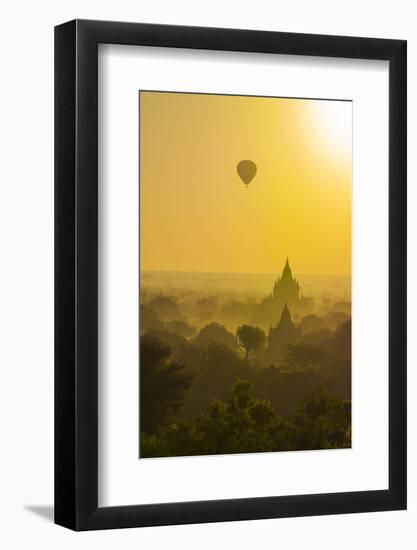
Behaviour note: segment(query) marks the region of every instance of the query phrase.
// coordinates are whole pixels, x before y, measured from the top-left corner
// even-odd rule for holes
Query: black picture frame
[[[97,21],[75,20],[55,27],[55,523],[76,530],[86,530],[285,517],[395,510],[406,509],[406,41],[214,28],[205,28]],[[389,488],[385,490],[238,499],[109,507],[98,507],[98,312],[98,45],[103,43],[328,57],[385,60],[389,63]]]

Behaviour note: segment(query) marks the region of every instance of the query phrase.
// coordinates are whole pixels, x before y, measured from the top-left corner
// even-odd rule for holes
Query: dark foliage
[[[159,340],[151,335],[141,336],[140,349],[140,360],[141,364],[140,375],[140,389],[141,409],[140,422],[141,430],[146,433],[152,433],[160,425],[169,419],[172,414],[178,410],[183,401],[186,390],[190,387],[192,378],[190,374],[186,372],[183,364],[171,357],[170,349]]]
[[[238,345],[235,336],[231,333],[222,325],[218,323],[213,322],[203,327],[193,342],[196,346],[201,347],[206,347],[212,343],[221,344],[229,347],[233,349],[237,349]]]
[[[154,434],[142,434],[141,457],[183,456],[256,452],[266,452],[305,449],[341,448],[350,447],[350,403],[334,400],[321,392],[309,395],[299,406],[295,414],[287,418],[275,418],[271,403],[255,398],[252,394],[252,382],[238,379],[233,385],[231,397],[227,402],[215,400],[205,413],[196,418],[162,427]]]
[[[290,319],[292,329],[298,337],[289,340],[283,332],[282,355],[277,359],[268,355],[265,333],[259,328],[248,325],[239,326],[235,336],[219,323],[206,324],[192,340],[194,327],[179,317],[176,303],[167,297],[157,296],[158,303],[141,307],[141,333],[146,329],[140,344],[141,412],[141,456],[145,457],[302,450],[308,449],[345,448],[350,446],[351,350],[351,322],[343,313],[332,311],[325,318],[309,315],[296,322]],[[208,300],[202,307],[214,308],[215,302]],[[305,325],[305,332],[300,330],[300,323]]]
[[[322,331],[326,328],[326,325],[322,319],[316,315],[310,314],[301,319],[300,325],[303,335],[310,333],[316,333]]]
[[[211,343],[205,348],[201,350],[199,358],[200,362],[198,371],[195,371],[195,376],[191,389],[187,395],[184,407],[184,412],[189,415],[194,416],[201,413],[207,409],[214,399],[226,399],[229,394],[232,385],[236,378],[242,378],[254,380],[256,376],[256,371],[247,360],[243,359],[239,354],[226,345],[217,343]]]
[[[188,341],[183,337],[177,334],[164,329],[160,330],[149,330],[147,334],[155,338],[161,342],[161,343],[170,348],[172,354],[178,357],[178,350],[187,345]]]
[[[288,415],[294,412],[297,402],[303,398],[306,394],[311,392],[320,386],[321,382],[321,378],[318,372],[313,370],[304,371],[286,371],[274,366],[269,367],[260,371],[255,383],[254,390],[256,395],[261,398],[270,401],[276,414],[279,415]]]
[[[145,305],[140,305],[140,333],[143,334],[151,330],[164,330],[164,323],[160,320],[155,312],[152,307]]]
[[[331,398],[321,391],[309,395],[300,403],[295,414],[292,419],[295,429],[295,435],[294,442],[296,450],[300,450],[334,448],[343,448],[350,447],[351,427],[351,401],[342,401]]]
[[[181,318],[181,316],[176,302],[173,298],[163,295],[159,295],[154,298],[149,302],[148,306],[152,308],[160,319],[165,320],[177,319]]]
[[[196,335],[197,331],[195,327],[182,320],[177,320],[175,319],[166,323],[166,327],[169,332],[176,334],[185,338],[190,338]]]
[[[239,344],[244,348],[246,355],[247,360],[249,356],[249,353],[258,351],[262,349],[265,345],[266,340],[266,336],[263,330],[257,327],[252,326],[248,325],[243,325],[238,327],[236,334]]]

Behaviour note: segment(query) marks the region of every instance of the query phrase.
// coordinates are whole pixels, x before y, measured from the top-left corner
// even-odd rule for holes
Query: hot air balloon
[[[237,165],[237,171],[240,177],[247,188],[247,187],[254,177],[256,175],[257,169],[255,162],[248,160],[241,160]]]

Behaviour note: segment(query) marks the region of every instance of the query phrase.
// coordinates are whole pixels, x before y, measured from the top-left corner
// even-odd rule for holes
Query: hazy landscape
[[[139,95],[140,115],[140,397],[140,458],[350,448],[351,442],[351,260],[352,107],[350,101],[341,101],[141,91]]]
[[[202,298],[214,298],[220,309],[228,303],[235,301],[245,304],[250,304],[265,297],[273,286],[278,273],[235,273],[148,271],[142,271],[141,276],[141,290],[143,301],[147,301],[159,295],[168,295],[172,297],[180,304],[187,309],[194,300],[195,305]],[[317,310],[327,307],[328,302],[350,301],[351,289],[351,280],[349,276],[331,275],[327,276],[319,275],[297,274],[296,276],[305,294],[313,298]],[[200,325],[199,313],[195,309],[194,316],[194,322]],[[223,320],[228,326],[228,319]]]
[[[271,274],[144,272],[141,277],[141,331],[142,391],[142,434],[141,457],[347,447],[350,443],[350,401],[351,397],[350,358],[350,278],[337,276],[294,276],[284,269],[281,277]],[[291,295],[291,285],[300,285],[297,300]],[[281,282],[275,293],[271,292],[278,278]],[[292,313],[288,307],[287,300],[291,303]]]

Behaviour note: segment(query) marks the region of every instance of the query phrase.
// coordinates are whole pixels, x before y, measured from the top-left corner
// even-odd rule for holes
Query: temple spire
[[[292,272],[289,263],[288,256],[282,273],[282,277],[288,277],[292,279]]]
[[[292,324],[291,315],[287,305],[287,302],[285,302],[285,304],[281,314],[280,325],[281,323]]]

